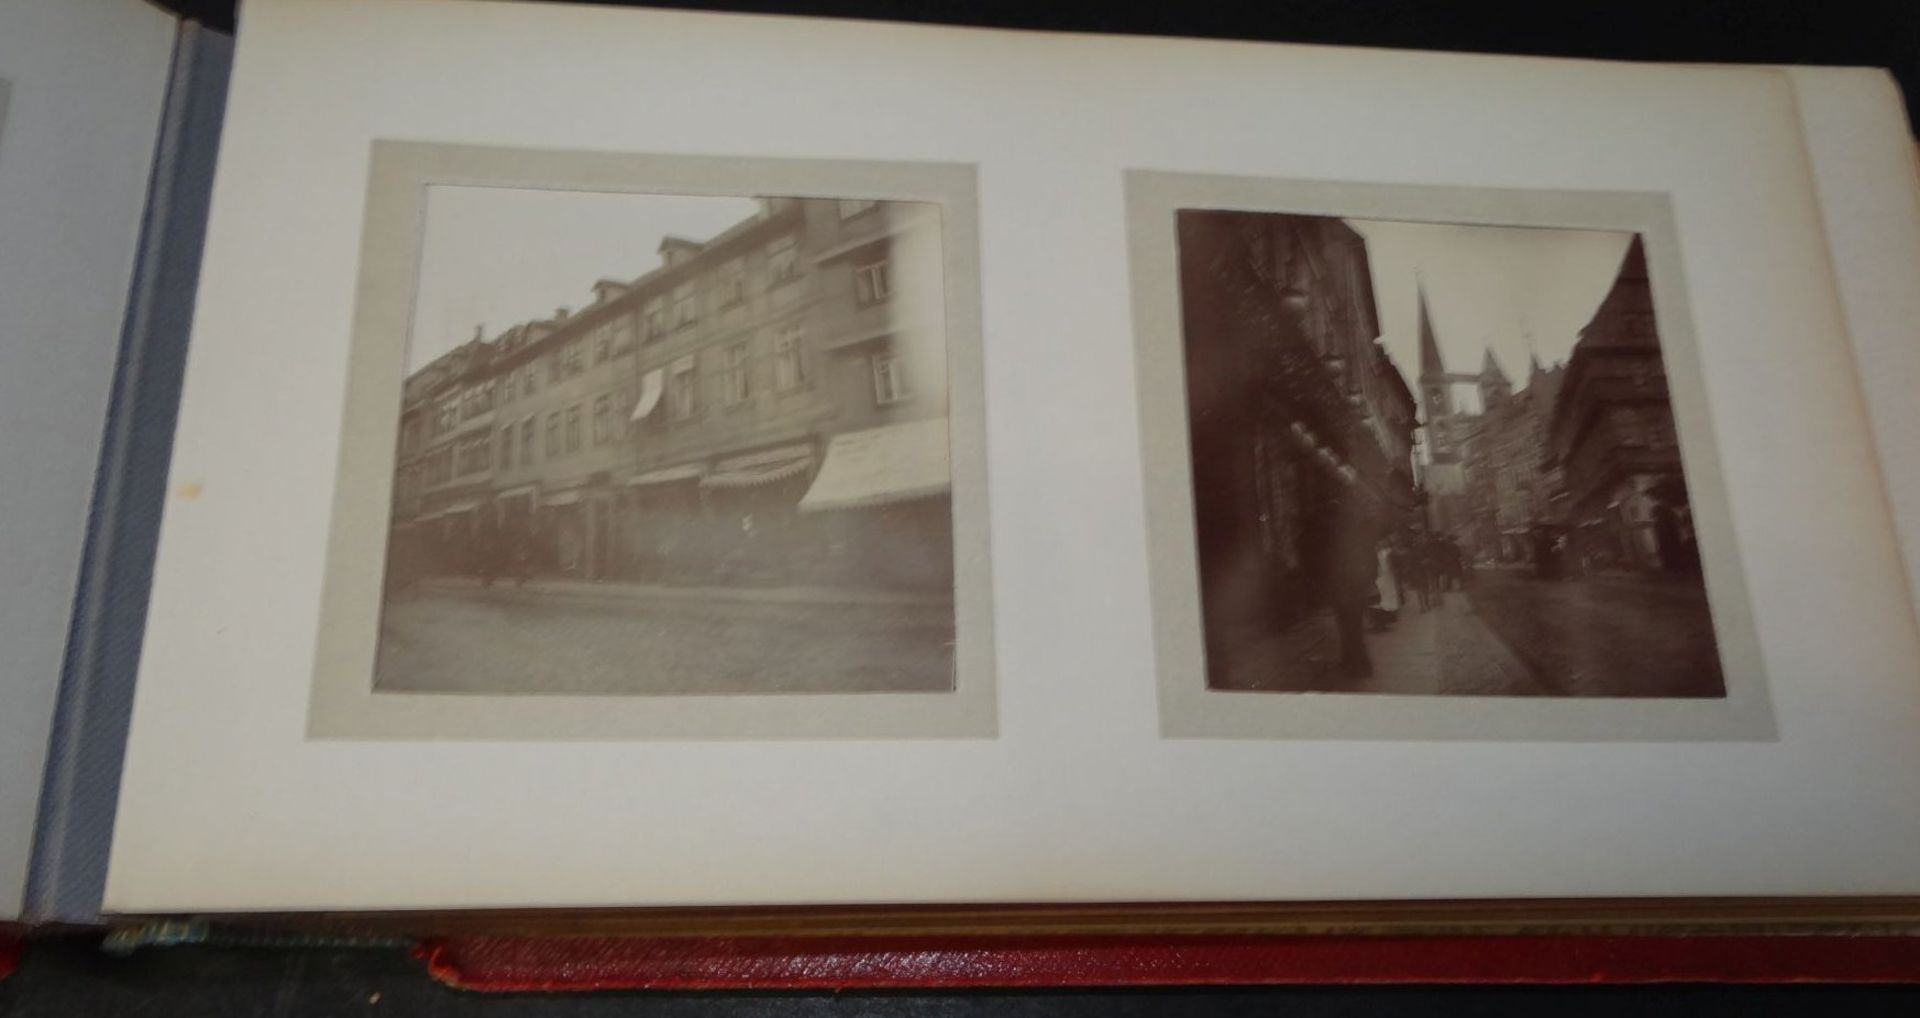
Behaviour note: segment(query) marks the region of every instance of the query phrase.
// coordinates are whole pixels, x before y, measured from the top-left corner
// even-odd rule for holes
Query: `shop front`
[[[789,582],[810,573],[818,529],[795,510],[806,490],[817,460],[813,443],[801,443],[720,459],[699,482],[712,570],[719,579]]]
[[[587,566],[586,554],[588,538],[584,491],[576,488],[542,495],[537,521],[541,569],[569,577],[584,578]]]
[[[953,578],[953,536],[948,427],[945,417],[898,423],[834,436],[827,446],[820,469],[798,501],[799,517],[815,522],[822,555],[815,574],[837,582],[862,585],[951,589]]]
[[[621,524],[621,541],[625,554],[621,572],[628,578],[645,582],[671,581],[692,578],[702,573],[709,557],[704,543],[706,524],[700,483],[708,472],[704,464],[686,464],[642,472],[627,480]]]

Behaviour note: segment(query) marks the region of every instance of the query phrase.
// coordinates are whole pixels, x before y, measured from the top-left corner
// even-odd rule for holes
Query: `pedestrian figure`
[[[1442,595],[1447,590],[1451,574],[1442,539],[1439,535],[1430,535],[1421,547],[1424,568],[1437,595]]]
[[[483,588],[490,588],[499,571],[501,552],[501,545],[499,528],[492,514],[483,509],[473,535],[473,551],[475,570],[479,577]]]
[[[1417,537],[1395,541],[1394,569],[1403,591],[1412,590],[1423,613],[1431,609],[1433,593],[1431,587],[1430,570],[1421,544]]]
[[[1378,543],[1375,552],[1375,589],[1376,597],[1369,613],[1372,631],[1385,631],[1396,620],[1401,603],[1399,579],[1393,568],[1393,552],[1390,543],[1383,541]]]
[[[1560,541],[1549,527],[1537,527],[1534,533],[1536,578],[1545,581],[1557,581],[1563,577],[1563,564]]]
[[[1311,570],[1315,575],[1315,587],[1328,593],[1328,608],[1337,629],[1340,653],[1337,671],[1346,678],[1365,678],[1372,675],[1372,665],[1365,641],[1366,613],[1380,596],[1376,581],[1379,568],[1376,552],[1377,527],[1361,513],[1336,503],[1322,506],[1307,528],[1310,538],[1304,545],[1313,551]]]
[[[524,588],[533,568],[533,552],[531,536],[525,527],[515,527],[511,531],[507,556],[509,569],[516,588]]]
[[[1456,538],[1449,534],[1443,541],[1441,551],[1449,582],[1454,590],[1464,590],[1470,577],[1469,564]]]

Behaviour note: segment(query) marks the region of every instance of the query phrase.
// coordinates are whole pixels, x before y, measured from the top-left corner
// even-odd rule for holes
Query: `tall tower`
[[[1451,390],[1454,379],[1447,372],[1437,344],[1422,284],[1417,284],[1419,349],[1419,381],[1423,418],[1426,426],[1429,457],[1433,463],[1457,462],[1459,451],[1454,433],[1455,413]]]
[[[1490,411],[1507,400],[1512,395],[1512,385],[1489,345],[1485,352],[1480,373],[1476,381],[1484,410]]]

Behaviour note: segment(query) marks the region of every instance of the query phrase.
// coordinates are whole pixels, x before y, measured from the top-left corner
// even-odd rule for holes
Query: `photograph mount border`
[[[1168,738],[1547,741],[1776,741],[1778,737],[1706,394],[1705,378],[1684,279],[1679,239],[1669,196],[1660,193],[1544,190],[1301,180],[1133,169],[1125,177],[1150,590],[1161,735]],[[1493,227],[1597,230],[1638,233],[1645,248],[1684,473],[1694,507],[1708,596],[1727,692],[1719,698],[1585,698],[1259,692],[1209,689],[1206,681],[1175,219],[1180,208]]]
[[[992,738],[997,731],[988,508],[984,362],[982,350],[977,167],[967,164],[763,158],[558,150],[377,139],[371,145],[346,391],[306,730],[308,739],[462,740],[814,739]],[[852,198],[935,204],[941,209],[954,553],[955,685],[953,692],[682,695],[506,694],[375,692],[373,685],[406,353],[424,236],[427,188],[437,185],[710,197]]]

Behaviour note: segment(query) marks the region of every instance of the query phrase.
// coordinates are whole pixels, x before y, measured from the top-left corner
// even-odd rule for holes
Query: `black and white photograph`
[[[955,689],[954,539],[950,485],[941,207],[926,202],[746,195],[735,197],[435,184],[427,188],[401,401],[375,674],[375,692],[495,694],[729,694],[939,692]]]
[[[1184,207],[1176,213],[1179,295],[1207,688],[1224,691],[1591,698],[1718,698],[1727,695],[1642,236],[1634,231],[1458,224]]]

